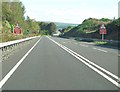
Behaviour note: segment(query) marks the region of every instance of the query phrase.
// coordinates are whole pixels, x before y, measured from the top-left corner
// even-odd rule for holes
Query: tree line
[[[32,19],[28,16],[26,17],[24,16],[25,12],[25,7],[22,2],[21,2],[18,0],[18,2],[13,2],[14,0],[12,2],[8,1],[10,2],[2,2],[2,30],[0,30],[2,34],[2,39],[3,43],[5,41],[9,41],[19,39],[26,37],[38,35],[43,34],[51,35],[52,33],[56,31],[57,27],[56,27],[55,23],[51,22],[51,23],[40,22],[35,20],[36,19]],[[14,36],[13,32],[16,25],[16,24],[20,24],[18,25],[22,28],[23,32],[21,35]]]
[[[40,31],[41,29],[40,34],[45,35],[51,35],[56,32],[57,28],[56,24],[52,22],[48,23],[43,22],[39,22],[40,29]]]

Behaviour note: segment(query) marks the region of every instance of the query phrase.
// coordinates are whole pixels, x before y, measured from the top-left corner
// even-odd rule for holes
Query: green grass
[[[108,46],[113,47],[117,47],[118,49],[118,44],[120,43],[113,43],[102,41],[96,41],[95,43],[98,45]]]
[[[95,43],[99,45],[103,45],[107,44],[107,42],[103,41],[95,41]]]

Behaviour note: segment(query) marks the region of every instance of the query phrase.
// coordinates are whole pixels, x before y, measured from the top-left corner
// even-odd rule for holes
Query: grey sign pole
[[[120,18],[120,0],[118,3],[118,18]]]
[[[104,40],[104,34],[102,34],[102,40]]]
[[[101,35],[102,33],[102,40],[104,40],[104,35],[103,30],[106,29],[103,23],[101,27],[100,27],[102,31]]]

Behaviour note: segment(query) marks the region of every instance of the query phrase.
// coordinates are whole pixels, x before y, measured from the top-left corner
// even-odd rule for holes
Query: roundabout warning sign
[[[14,34],[17,35],[22,34],[22,28],[18,26],[18,23],[14,29]]]
[[[102,40],[104,40],[104,34],[107,34],[106,28],[103,23],[100,28],[100,33],[102,36]]]

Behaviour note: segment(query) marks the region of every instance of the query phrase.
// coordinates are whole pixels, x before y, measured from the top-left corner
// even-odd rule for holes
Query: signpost
[[[103,23],[100,28],[100,33],[102,36],[102,40],[104,40],[104,34],[107,34],[106,28]]]

